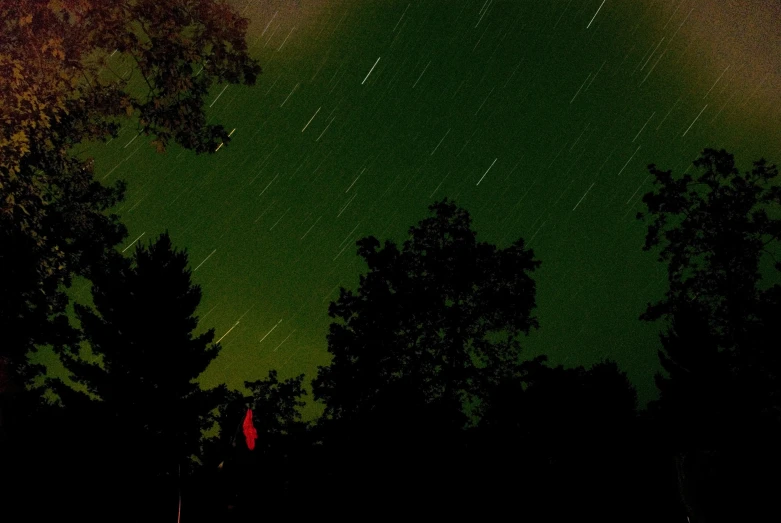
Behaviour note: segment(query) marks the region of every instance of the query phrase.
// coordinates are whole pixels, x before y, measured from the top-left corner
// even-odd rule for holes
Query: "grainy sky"
[[[408,228],[427,215],[427,205],[447,195],[471,212],[479,239],[504,247],[520,236],[528,241],[543,265],[536,274],[539,329],[524,342],[528,355],[547,353],[554,364],[587,365],[605,358],[615,359],[637,385],[642,403],[654,396],[653,373],[657,370],[658,328],[637,321],[646,304],[661,294],[666,273],[653,254],[641,252],[645,226],[634,219],[643,193],[651,189],[647,164],[683,172],[706,146],[733,151],[742,170],[762,156],[775,163],[781,158],[781,8],[776,0],[521,0],[321,1],[235,0],[236,8],[252,20],[247,41],[264,70],[255,88],[216,86],[207,104],[209,117],[233,131],[231,144],[207,158],[174,147],[161,156],[129,125],[115,141],[84,151],[96,156],[96,176],[105,181],[128,180],[128,200],[118,209],[130,232],[126,247],[136,240],[146,243],[168,228],[177,247],[188,248],[195,281],[203,286],[201,327],[214,328],[223,352],[202,378],[206,386],[225,381],[234,388],[277,367],[281,375],[315,374],[317,365],[326,363],[327,306],[341,287],[354,288],[364,267],[353,242],[366,235],[403,241]],[[74,294],[83,302],[89,289],[81,285]]]

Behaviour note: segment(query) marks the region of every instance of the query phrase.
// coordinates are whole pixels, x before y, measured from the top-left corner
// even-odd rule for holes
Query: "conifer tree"
[[[213,330],[194,336],[198,321],[195,313],[201,298],[201,289],[192,283],[186,252],[174,250],[167,232],[148,247],[138,246],[132,259],[118,257],[94,279],[93,292],[94,309],[77,303],[75,309],[83,334],[83,341],[94,356],[87,359],[75,346],[61,352],[62,360],[76,382],[86,388],[92,397],[71,389],[59,380],[55,380],[55,387],[72,419],[80,419],[83,424],[74,430],[99,437],[90,444],[90,456],[113,463],[107,474],[120,473],[127,484],[142,490],[147,487],[158,492],[167,485],[171,487],[190,473],[200,452],[203,431],[214,424],[214,409],[224,402],[226,395],[225,385],[209,390],[202,390],[196,380],[218,354],[221,347],[213,342]]]

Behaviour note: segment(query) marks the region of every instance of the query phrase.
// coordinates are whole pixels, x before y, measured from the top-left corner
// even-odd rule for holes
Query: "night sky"
[[[95,157],[95,176],[108,183],[123,178],[129,183],[127,198],[118,210],[130,233],[124,248],[152,240],[168,228],[177,247],[188,249],[194,280],[202,286],[201,329],[214,328],[223,350],[201,380],[207,387],[224,381],[236,388],[276,367],[283,378],[305,372],[310,380],[326,362],[327,304],[338,296],[338,286],[354,289],[365,266],[356,253],[355,240],[370,235],[402,242],[409,227],[428,215],[427,206],[446,195],[471,213],[478,239],[505,247],[520,236],[526,239],[543,265],[536,273],[539,328],[523,343],[528,355],[548,354],[553,364],[589,365],[605,358],[614,358],[637,386],[642,404],[654,396],[659,326],[641,324],[637,316],[664,291],[666,272],[654,254],[641,251],[646,227],[635,219],[642,195],[651,188],[647,164],[681,173],[704,147],[725,148],[734,154],[742,171],[762,155],[775,164],[781,159],[781,3],[774,0],[551,0],[297,1],[236,0],[236,8],[251,20],[247,43],[264,70],[254,88],[216,85],[207,104],[209,118],[233,131],[231,143],[211,156],[198,156],[173,146],[162,156],[129,124],[110,142],[78,151]],[[88,301],[89,287],[80,281],[73,292],[78,301]]]

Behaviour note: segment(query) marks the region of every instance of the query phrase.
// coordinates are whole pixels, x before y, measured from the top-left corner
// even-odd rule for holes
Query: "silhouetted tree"
[[[81,143],[117,137],[120,123],[129,117],[137,117],[137,132],[155,137],[153,143],[162,151],[171,140],[197,152],[211,152],[230,139],[223,127],[207,123],[203,102],[214,82],[253,84],[261,68],[249,57],[245,40],[247,22],[226,2],[211,0],[160,2],[156,0],[129,0],[117,2],[90,0],[48,2],[36,0],[0,0],[3,16],[0,43],[0,219],[0,329],[4,334],[0,355],[8,360],[11,377],[23,383],[42,369],[26,365],[26,354],[41,345],[63,343],[63,337],[74,336],[64,315],[67,299],[64,289],[70,286],[72,275],[91,277],[94,267],[104,264],[103,253],[118,244],[126,235],[125,229],[108,210],[124,197],[124,185],[120,182],[106,188],[93,178],[93,162],[73,157],[73,147]]]
[[[95,271],[110,263],[114,248],[126,235],[126,229],[109,210],[124,198],[125,185],[121,181],[105,187],[94,177],[92,161],[72,155],[76,145],[118,137],[121,123],[154,138],[152,144],[162,151],[171,140],[197,152],[211,152],[230,139],[223,127],[206,123],[204,102],[211,86],[219,82],[254,84],[261,67],[248,55],[245,40],[247,24],[227,2],[211,0],[188,2],[69,0],[49,2],[34,0],[0,0],[1,23],[0,50],[0,230],[0,352],[8,385],[0,391],[1,430],[10,443],[0,448],[0,464],[9,458],[16,459],[25,441],[31,441],[32,427],[43,428],[55,418],[33,419],[32,412],[51,412],[40,396],[42,389],[28,390],[33,378],[43,372],[43,366],[31,364],[27,356],[41,346],[74,344],[79,336],[66,317],[67,291],[74,276],[92,278]]]
[[[223,494],[220,502],[223,509],[226,505],[239,506],[245,511],[269,497],[276,498],[284,495],[292,478],[299,472],[291,469],[290,462],[298,457],[290,454],[296,452],[309,425],[301,420],[300,408],[306,404],[301,399],[306,393],[302,387],[304,375],[280,381],[276,370],[270,370],[267,378],[245,383],[251,394],[248,398],[237,391],[230,391],[225,405],[221,407],[217,419],[220,429],[219,437],[209,441],[206,453],[206,464]],[[252,410],[252,420],[258,436],[254,449],[248,449],[242,430],[242,424],[248,408]]]
[[[280,381],[276,370],[270,370],[267,378],[244,383],[251,393],[250,398],[233,391],[232,401],[221,411],[219,419],[221,433],[212,450],[213,457],[220,460],[219,472],[215,474],[218,490],[222,492],[222,508],[229,506],[234,507],[229,511],[238,519],[248,518],[262,511],[271,503],[282,503],[289,497],[300,496],[300,490],[312,488],[302,482],[301,468],[305,465],[302,461],[308,454],[310,440],[307,430],[308,424],[301,420],[300,408],[305,405],[301,398],[306,394],[302,386],[304,375]],[[242,430],[242,425],[247,409],[251,407],[254,426],[258,437],[253,450],[248,449]]]
[[[304,378],[303,374],[296,377],[280,381],[276,370],[270,370],[266,379],[245,382],[245,386],[250,389],[254,422],[259,436],[256,448],[269,459],[276,456],[280,458],[284,456],[284,451],[276,451],[275,447],[287,436],[298,434],[305,430],[306,424],[301,419],[300,409],[306,405],[301,398],[307,394],[302,385]]]
[[[663,300],[651,305],[641,317],[645,321],[667,320],[667,330],[661,336],[663,350],[658,353],[666,375],[657,374],[656,381],[661,394],[658,411],[677,450],[682,491],[692,519],[724,521],[747,518],[765,504],[758,499],[772,497],[768,482],[752,479],[769,475],[768,463],[779,463],[776,439],[781,425],[781,354],[779,350],[781,307],[781,286],[777,283],[781,262],[763,275],[773,284],[762,284],[762,257],[778,247],[781,219],[776,218],[781,202],[781,187],[774,183],[779,171],[760,159],[751,170],[740,175],[732,155],[723,150],[706,149],[694,163],[700,174],[674,178],[671,172],[648,166],[658,188],[642,197],[652,219],[646,236],[645,251],[660,245],[659,260],[668,264],[668,290]]]
[[[62,361],[78,383],[94,397],[72,390],[58,379],[52,381],[65,406],[82,425],[72,428],[85,438],[93,431],[101,436],[99,441],[91,442],[86,450],[92,454],[83,457],[85,463],[98,461],[98,470],[86,470],[85,479],[89,484],[101,477],[119,482],[109,498],[120,504],[131,505],[137,516],[170,519],[176,513],[178,477],[189,477],[201,448],[202,432],[209,429],[215,421],[213,410],[225,400],[225,386],[203,391],[195,381],[219,352],[220,346],[212,343],[214,330],[194,336],[198,321],[195,312],[201,298],[200,288],[192,283],[186,252],[174,250],[167,232],[148,247],[138,246],[132,259],[115,259],[112,265],[94,276],[93,295],[94,309],[78,304],[74,307],[83,332],[83,340],[94,357],[88,358],[75,346],[61,352]],[[148,502],[160,497],[166,501],[158,506]]]
[[[521,238],[505,250],[476,240],[468,212],[445,200],[429,207],[433,215],[411,228],[401,251],[389,240],[382,249],[377,238],[369,237],[357,241],[358,254],[366,260],[370,271],[361,277],[357,294],[342,288],[339,299],[329,306],[329,315],[340,320],[331,324],[327,347],[333,358],[329,366],[321,367],[313,383],[314,397],[326,403],[325,417],[334,419],[351,418],[372,411],[390,385],[399,384],[411,391],[411,400],[424,404],[447,403],[459,409],[468,402],[478,400],[492,383],[518,372],[521,361],[519,335],[538,325],[531,312],[535,305],[535,285],[529,274],[540,265]]]
[[[494,385],[521,372],[520,335],[538,325],[531,312],[535,305],[535,285],[529,274],[540,265],[521,238],[504,250],[476,239],[468,212],[445,199],[429,207],[432,215],[411,228],[401,250],[390,240],[382,247],[374,236],[358,240],[358,254],[366,260],[370,272],[361,276],[357,294],[341,288],[340,298],[329,306],[329,315],[339,320],[329,326],[328,349],[333,358],[329,366],[321,367],[313,384],[314,397],[325,402],[325,426],[339,427],[325,443],[337,441],[342,450],[335,452],[334,463],[323,469],[341,471],[343,478],[368,495],[390,499],[424,492],[424,487],[446,489],[449,468],[458,464],[452,457],[454,438],[470,420],[479,417],[482,401]]]

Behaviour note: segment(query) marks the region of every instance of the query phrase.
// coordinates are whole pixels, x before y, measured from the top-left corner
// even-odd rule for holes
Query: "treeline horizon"
[[[187,252],[176,248],[167,232],[125,257],[117,248],[128,232],[113,210],[125,198],[125,182],[105,185],[96,179],[92,162],[71,155],[76,144],[112,139],[129,120],[161,152],[172,142],[203,155],[229,144],[230,134],[220,125],[207,123],[203,98],[216,83],[253,85],[262,68],[246,51],[246,21],[227,4],[211,0],[172,5],[154,0],[122,2],[1,2],[6,19],[0,45],[0,115],[4,121],[0,144],[0,455],[2,516],[10,520],[253,521],[271,517],[375,519],[441,517],[487,519],[720,522],[778,519],[781,424],[781,293],[779,251],[781,195],[777,167],[761,159],[741,173],[728,151],[706,148],[694,163],[696,175],[648,167],[655,188],[643,196],[646,251],[654,251],[667,269],[667,292],[637,319],[659,325],[658,399],[639,409],[636,389],[613,360],[569,369],[523,353],[525,336],[538,327],[534,273],[542,263],[521,237],[505,248],[478,241],[468,212],[446,198],[436,202],[401,244],[368,236],[355,244],[367,267],[354,290],[343,289],[327,309],[332,320],[326,340],[331,361],[311,377],[311,398],[325,406],[321,416],[305,422],[300,414],[307,395],[304,375],[280,380],[276,369],[245,383],[246,393],[221,385],[205,390],[196,381],[221,351],[212,329],[196,335],[201,288],[192,283]],[[50,375],[33,358],[40,347],[51,347],[81,391]],[[106,58],[115,51],[133,62],[138,81],[106,73]],[[68,291],[77,276],[91,282],[92,304],[73,303]]]
[[[756,161],[754,171],[739,175],[728,152],[707,149],[696,163],[701,176],[686,183],[707,185],[707,192],[680,193],[681,180],[650,166],[660,188],[643,196],[650,217],[645,249],[656,248],[670,270],[666,299],[651,305],[638,321],[663,319],[661,363],[666,373],[655,376],[660,397],[639,410],[635,388],[613,360],[571,368],[548,365],[546,356],[523,358],[523,337],[540,326],[534,316],[536,285],[531,275],[542,264],[521,238],[503,250],[476,239],[468,212],[446,198],[430,206],[430,216],[411,228],[403,246],[369,236],[355,243],[368,268],[356,290],[343,289],[327,309],[333,319],[327,339],[332,364],[320,367],[311,387],[315,400],[324,403],[323,416],[304,422],[305,375],[280,380],[275,370],[244,384],[249,395],[222,385],[203,391],[195,381],[220,352],[213,329],[196,336],[201,288],[192,283],[186,252],[175,249],[167,232],[127,257],[115,250],[92,276],[92,307],[77,303],[69,340],[57,347],[58,357],[84,391],[77,391],[58,378],[44,377],[43,386],[5,391],[4,447],[24,450],[12,470],[23,476],[31,468],[58,480],[52,517],[67,508],[87,519],[122,506],[130,520],[170,519],[179,509],[185,520],[240,520],[274,509],[266,503],[295,503],[299,495],[326,504],[347,493],[362,500],[332,507],[333,514],[397,513],[423,508],[442,515],[506,513],[519,503],[527,517],[561,519],[587,514],[605,519],[719,521],[743,516],[753,510],[732,501],[770,491],[753,482],[735,483],[731,476],[763,465],[735,459],[734,439],[722,439],[753,428],[761,459],[776,463],[776,415],[763,412],[762,403],[778,401],[747,380],[775,379],[774,356],[764,353],[778,308],[779,284],[760,291],[759,256],[770,243],[762,230],[742,230],[742,248],[723,235],[739,226],[734,209],[754,210],[753,223],[779,226],[764,214],[756,189],[778,175],[775,167]],[[258,442],[250,449],[241,428],[249,408]],[[724,289],[743,299],[737,312],[716,291],[723,276]],[[714,251],[702,269],[680,252]],[[739,186],[755,205],[717,194]],[[726,432],[702,446],[705,427]],[[749,361],[737,359],[736,347],[755,352]],[[747,253],[752,231],[761,249]],[[691,220],[668,225],[676,211]],[[57,402],[41,392],[55,391]],[[464,504],[464,495],[480,501]]]

